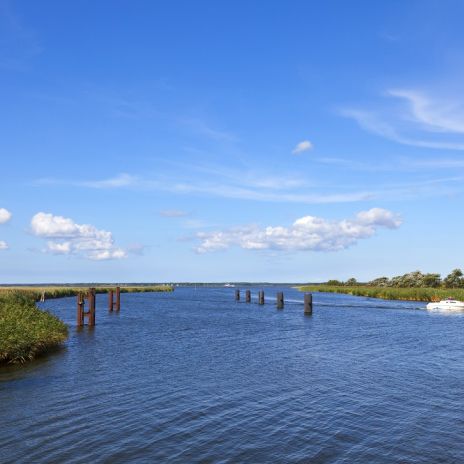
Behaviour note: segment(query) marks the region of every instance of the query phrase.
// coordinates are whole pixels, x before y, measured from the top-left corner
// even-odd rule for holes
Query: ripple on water
[[[2,463],[33,462],[107,463],[146,462],[272,462],[319,463],[464,462],[462,393],[464,385],[464,364],[462,360],[464,319],[419,311],[417,303],[385,302],[342,295],[314,294],[314,315],[308,318],[302,315],[301,293],[285,287],[285,311],[276,311],[273,300],[264,306],[234,302],[231,289],[178,289],[172,294],[124,294],[121,314],[108,314],[104,294],[97,297],[97,325],[94,330],[72,331],[65,350],[20,369],[0,370],[0,454]],[[46,306],[68,322],[74,324],[74,298],[46,302]]]

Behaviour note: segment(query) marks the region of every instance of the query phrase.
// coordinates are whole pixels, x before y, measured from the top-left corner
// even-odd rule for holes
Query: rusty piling
[[[116,311],[120,311],[121,302],[120,299],[120,286],[116,287]]]
[[[114,307],[114,293],[112,289],[108,291],[108,309],[111,313],[113,311]]]
[[[82,294],[78,292],[77,297],[77,326],[81,328],[84,324],[84,299]]]

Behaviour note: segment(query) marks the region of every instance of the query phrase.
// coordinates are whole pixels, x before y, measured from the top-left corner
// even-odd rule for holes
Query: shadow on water
[[[54,362],[58,362],[65,357],[68,348],[65,343],[63,345],[52,347],[38,355],[36,358],[30,361],[23,363],[6,364],[0,365],[0,383],[21,377],[26,377],[35,371],[39,371],[48,365],[52,364]]]

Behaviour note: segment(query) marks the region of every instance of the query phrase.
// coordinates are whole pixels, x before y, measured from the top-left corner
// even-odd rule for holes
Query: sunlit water
[[[46,301],[44,305],[71,325],[70,337],[64,349],[21,368],[0,368],[0,463],[96,463],[215,462],[394,463],[464,463],[464,316],[427,313],[421,303],[392,302],[330,294],[314,294],[314,315],[304,317],[301,293],[285,287],[286,307],[280,312],[269,298],[265,306],[234,302],[234,289],[179,288],[173,293],[123,294],[121,313],[107,313],[105,295],[97,295],[97,326],[92,330],[75,331],[75,298]],[[266,296],[274,295],[280,288],[265,288]],[[254,301],[258,289],[252,289]]]

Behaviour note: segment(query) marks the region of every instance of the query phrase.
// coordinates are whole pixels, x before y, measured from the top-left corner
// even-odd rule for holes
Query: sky
[[[464,265],[462,242],[464,185],[464,3],[459,1],[259,1],[255,0],[211,1],[52,1],[0,0],[0,283],[71,282],[273,281],[278,282],[311,282],[354,277],[362,281],[414,271],[447,273]]]

